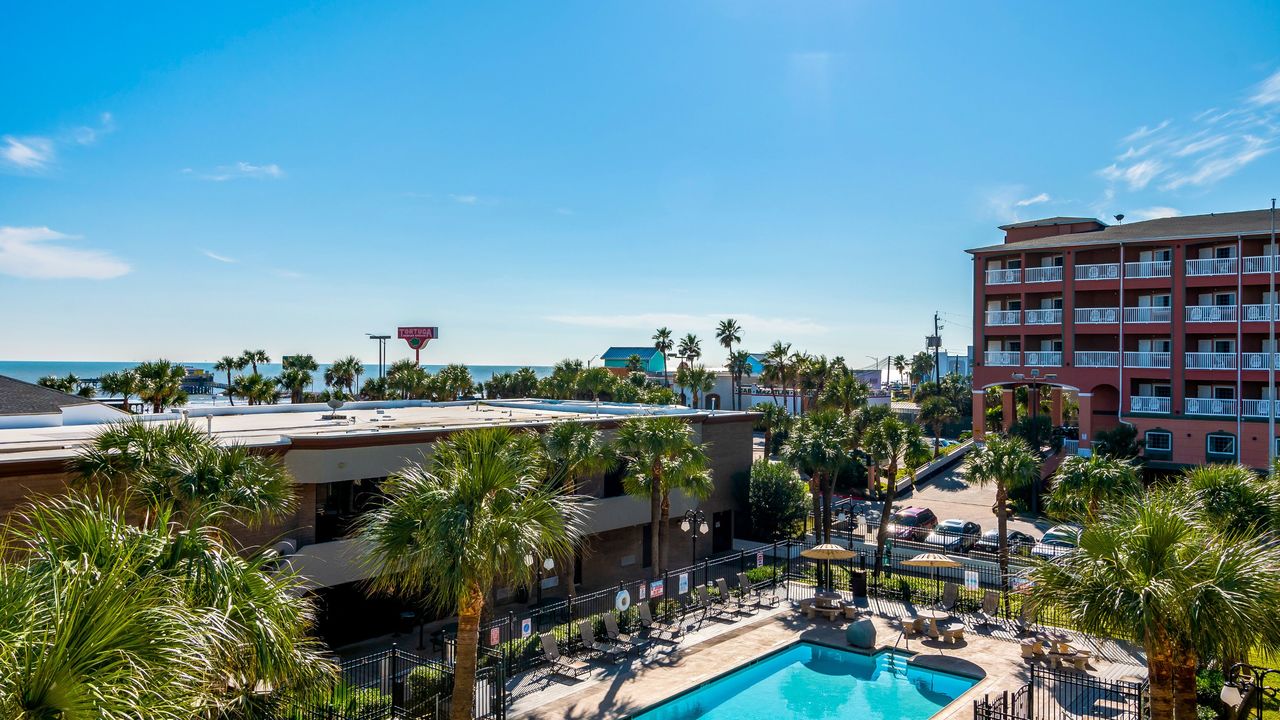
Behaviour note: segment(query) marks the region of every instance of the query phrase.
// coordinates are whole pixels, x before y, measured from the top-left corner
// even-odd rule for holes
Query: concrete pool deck
[[[779,608],[732,624],[708,620],[673,649],[651,648],[645,656],[613,665],[593,662],[593,672],[581,679],[572,679],[540,669],[512,679],[509,718],[536,720],[604,718],[625,718],[722,675],[757,658],[801,640],[846,648],[843,622],[806,619],[785,601]],[[1027,681],[1028,670],[1013,632],[999,628],[981,632],[966,630],[964,642],[954,643],[912,638],[904,647],[897,627],[890,620],[903,611],[901,604],[862,599],[877,630],[877,646],[904,649],[915,654],[910,663],[972,676],[977,668],[983,676],[977,684],[933,717],[948,720],[972,717],[972,701],[985,695],[1014,690]],[[1095,657],[1090,675],[1119,679],[1146,676],[1139,653],[1122,643],[1092,641],[1079,635],[1072,643],[1092,650]]]

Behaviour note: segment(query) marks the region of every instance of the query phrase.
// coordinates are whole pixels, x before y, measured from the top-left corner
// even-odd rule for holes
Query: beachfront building
[[[40,428],[83,425],[112,422],[127,417],[123,410],[92,399],[62,392],[6,376],[0,375],[0,429],[13,428]]]
[[[600,357],[605,367],[610,368],[627,369],[630,358],[634,355],[639,356],[641,361],[641,371],[648,374],[659,375],[664,372],[663,357],[654,347],[632,347],[617,346],[608,348]],[[676,367],[674,363],[670,369],[673,373]]]
[[[1063,423],[1063,392],[1079,397],[1079,450],[1087,452],[1096,431],[1130,422],[1145,442],[1145,457],[1154,464],[1183,465],[1238,461],[1257,468],[1267,467],[1276,442],[1269,434],[1268,422],[1275,409],[1274,368],[1278,358],[1274,320],[1276,256],[1270,211],[1248,211],[1168,218],[1110,226],[1094,218],[1057,217],[1002,226],[1004,242],[971,250],[974,262],[974,308],[973,431],[979,437],[985,428],[985,388],[1002,387],[1002,422],[1007,429],[1016,419],[1015,386],[1027,386],[1036,408],[1039,393],[1051,392],[1053,422]]]
[[[623,420],[638,414],[668,413],[682,416],[693,426],[696,440],[706,444],[716,487],[711,497],[695,504],[707,517],[711,532],[696,545],[699,557],[732,549],[736,510],[741,510],[731,490],[732,478],[749,470],[752,458],[752,418],[744,413],[707,413],[684,408],[562,401],[546,402],[526,400],[436,403],[414,401],[349,403],[336,414],[323,404],[240,407],[193,407],[181,414],[146,415],[147,422],[188,422],[226,443],[241,443],[258,451],[280,454],[298,484],[299,503],[295,516],[265,527],[234,531],[247,546],[273,545],[282,555],[284,564],[302,575],[336,623],[322,623],[321,632],[334,644],[389,632],[399,612],[385,608],[386,599],[367,599],[357,583],[367,577],[360,542],[346,537],[355,520],[381,500],[380,486],[390,473],[430,455],[435,440],[469,428],[503,426],[539,431],[560,420],[580,420],[611,434]],[[579,491],[593,498],[589,503],[588,536],[572,570],[576,585],[583,591],[616,585],[620,580],[641,577],[652,566],[648,501],[625,496],[620,471],[579,482]],[[67,486],[66,463],[101,426],[72,426],[0,430],[0,519],[38,495],[59,493]],[[677,492],[671,499],[671,516],[675,518],[669,562],[676,567],[691,564],[691,549],[678,527],[678,518],[696,503]],[[542,580],[544,598],[563,595],[554,572]],[[513,599],[516,588],[497,588],[498,603]]]

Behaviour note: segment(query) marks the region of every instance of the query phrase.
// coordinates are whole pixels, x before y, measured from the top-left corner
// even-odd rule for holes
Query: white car
[[[1062,524],[1052,528],[1032,547],[1031,554],[1036,557],[1044,559],[1052,559],[1064,555],[1077,547],[1080,534],[1083,528],[1077,524]]]

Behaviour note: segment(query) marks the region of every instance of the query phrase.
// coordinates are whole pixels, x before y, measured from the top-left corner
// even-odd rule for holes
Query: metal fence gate
[[[1074,720],[1081,717],[1098,717],[1116,720],[1147,720],[1149,704],[1149,683],[1102,679],[1088,675],[1032,665],[1029,682],[1014,692],[985,697],[974,701],[974,720]]]

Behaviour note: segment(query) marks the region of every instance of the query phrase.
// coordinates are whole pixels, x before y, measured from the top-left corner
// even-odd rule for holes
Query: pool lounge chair
[[[777,606],[781,599],[771,590],[767,593],[760,589],[753,587],[751,582],[746,573],[738,573],[739,588],[745,594],[756,598],[758,606],[772,608]]]
[[[1030,599],[1024,599],[1018,617],[1014,619],[1014,623],[1020,634],[1029,634],[1033,633],[1037,615],[1037,608],[1034,600]]]
[[[736,613],[723,600],[719,601],[713,599],[705,585],[698,585],[695,589],[698,603],[704,608],[712,619],[722,619],[731,621],[735,620]]]
[[[590,671],[591,667],[585,662],[571,658],[566,658],[560,654],[558,645],[553,633],[541,633],[540,638],[544,657],[554,671],[567,676],[578,677]]]
[[[982,603],[981,609],[976,612],[974,617],[977,621],[976,625],[980,626],[987,625],[994,625],[998,624],[999,605],[999,595],[994,591],[988,590],[985,594]]]
[[[617,644],[599,641],[595,638],[593,628],[593,621],[589,619],[579,620],[579,630],[584,649],[599,657],[604,657],[616,662],[620,661],[626,650]]]
[[[944,587],[943,596],[940,602],[933,607],[939,610],[950,612],[955,610],[959,595],[959,587],[955,583],[947,582]]]
[[[647,637],[663,642],[678,643],[681,630],[679,623],[673,624],[654,620],[649,602],[642,601],[637,605],[641,625],[644,629]]]
[[[716,585],[719,590],[721,602],[736,613],[748,615],[752,614],[752,609],[755,605],[748,599],[740,595],[736,595],[731,592],[724,577],[716,578]]]
[[[616,616],[611,612],[604,614],[603,620],[605,627],[606,634],[609,640],[630,651],[640,651],[648,645],[648,641],[620,631]]]

